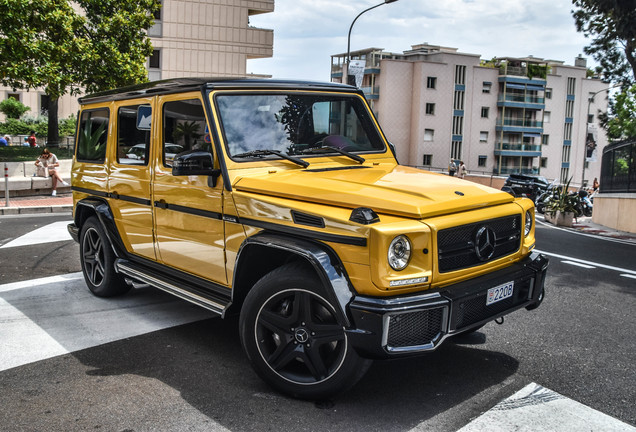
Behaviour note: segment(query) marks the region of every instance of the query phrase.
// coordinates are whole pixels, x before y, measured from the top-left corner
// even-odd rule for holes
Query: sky
[[[572,4],[570,0],[400,0],[386,4],[365,13],[356,21],[351,34],[351,51],[372,47],[383,48],[387,51],[400,53],[422,43],[458,48],[459,52],[481,55],[482,60],[497,57],[524,57],[530,55],[544,59],[559,60],[571,65],[589,42],[582,34],[577,32],[571,14]],[[275,12],[250,16],[250,26],[274,30],[273,58],[247,60],[248,73],[264,74],[279,78],[330,81],[331,55],[345,53],[347,49],[347,37],[350,25],[357,15],[365,9],[378,4],[382,0],[275,0]],[[593,61],[588,57],[588,66],[594,66]]]

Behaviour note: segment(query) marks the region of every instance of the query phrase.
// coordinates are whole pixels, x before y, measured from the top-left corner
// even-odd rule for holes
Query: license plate
[[[514,281],[511,281],[492,288],[488,290],[487,296],[487,300],[486,304],[487,306],[505,299],[511,297],[513,294],[514,285]]]

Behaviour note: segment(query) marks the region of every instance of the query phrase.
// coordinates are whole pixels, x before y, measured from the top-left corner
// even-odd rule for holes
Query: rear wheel
[[[109,241],[101,225],[96,217],[92,216],[86,220],[82,227],[80,235],[80,253],[82,269],[86,283],[93,294],[100,297],[108,297],[123,294],[129,291],[131,287],[126,283],[122,275],[117,273],[114,266],[115,256]]]
[[[350,345],[342,324],[339,320],[334,305],[329,302],[322,293],[322,286],[312,271],[298,264],[288,264],[269,273],[257,282],[246,298],[240,317],[240,330],[243,347],[255,370],[263,380],[279,391],[297,397],[308,399],[323,399],[328,398],[353,386],[364,374],[372,361],[360,358]]]

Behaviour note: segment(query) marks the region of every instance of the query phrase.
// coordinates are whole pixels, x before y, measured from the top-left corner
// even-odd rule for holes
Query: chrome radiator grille
[[[440,230],[437,235],[438,245],[438,260],[440,273],[453,271],[483,264],[512,253],[518,250],[521,244],[522,224],[520,215],[513,215]]]

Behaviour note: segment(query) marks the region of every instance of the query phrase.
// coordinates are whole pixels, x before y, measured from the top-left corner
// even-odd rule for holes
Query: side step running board
[[[205,308],[223,317],[226,310],[229,306],[230,302],[208,293],[180,282],[178,287],[175,282],[168,277],[164,277],[160,275],[152,275],[146,272],[144,268],[126,260],[118,259],[114,265],[117,271],[135,280],[149,285],[167,292],[192,303]]]

